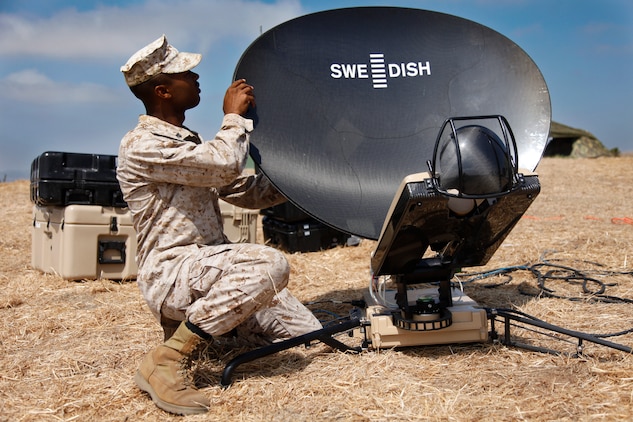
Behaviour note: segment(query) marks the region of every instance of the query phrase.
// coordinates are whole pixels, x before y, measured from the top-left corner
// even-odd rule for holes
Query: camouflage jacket
[[[198,134],[183,127],[178,127],[151,116],[141,114],[137,127],[125,135],[121,142],[118,156],[117,175],[124,197],[132,214],[138,242],[137,255],[138,271],[137,282],[154,315],[158,318],[162,303],[176,279],[183,261],[196,253],[201,246],[229,243],[223,232],[223,224],[218,202],[218,197],[238,207],[257,209],[281,203],[286,200],[262,174],[243,175],[249,148],[249,135],[252,130],[252,121],[235,114],[229,114],[224,117],[220,130],[212,140],[204,142]]]

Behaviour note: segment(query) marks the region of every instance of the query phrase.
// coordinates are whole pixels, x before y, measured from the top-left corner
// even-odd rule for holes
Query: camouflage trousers
[[[214,246],[201,246],[197,255],[188,258],[180,269],[179,276],[162,305],[161,312],[164,317],[175,320],[188,320],[212,336],[219,336],[236,329],[238,336],[261,343],[265,343],[297,336],[322,328],[315,316],[288,291],[289,264],[281,252],[271,247],[255,244],[225,244]]]

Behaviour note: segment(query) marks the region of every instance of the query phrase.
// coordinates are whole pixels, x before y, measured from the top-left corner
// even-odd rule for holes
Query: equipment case
[[[30,186],[30,193],[31,201],[37,205],[58,206],[77,204],[88,205],[98,205],[118,207],[126,207],[116,175],[117,155],[87,154],[49,151],[43,153],[32,161],[31,165]]]
[[[31,263],[34,268],[49,273],[55,273],[67,279],[95,279],[104,278],[116,280],[136,278],[137,266],[135,260],[137,240],[133,226],[131,214],[127,208],[90,205],[45,206],[33,205],[32,257]],[[230,242],[237,243],[256,243],[258,210],[245,209],[220,201],[220,206],[224,224],[224,231]]]
[[[229,241],[233,243],[256,243],[257,229],[257,223],[259,210],[255,210],[238,207],[219,199],[220,209],[224,227],[224,232]]]
[[[321,250],[327,249],[344,244],[350,236],[347,234],[334,229],[315,220],[310,220],[298,223],[291,224],[275,219],[267,217],[263,217],[262,221],[264,238],[266,242],[284,249],[289,252],[315,252]]]
[[[31,263],[33,267],[47,273],[53,273],[70,280],[107,278],[113,280],[134,279],[137,274],[136,256],[137,242],[136,234],[132,224],[131,214],[127,208],[113,207],[106,207],[98,205],[70,205],[65,207],[33,205],[32,255]]]
[[[296,223],[306,221],[312,219],[312,217],[288,201],[278,205],[268,208],[262,209],[260,213],[265,216],[288,223]]]

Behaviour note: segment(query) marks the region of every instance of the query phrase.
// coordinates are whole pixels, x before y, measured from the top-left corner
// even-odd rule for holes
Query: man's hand
[[[224,99],[223,106],[223,110],[225,114],[233,113],[243,115],[248,111],[249,107],[255,107],[255,99],[252,86],[247,84],[245,79],[239,79],[232,83],[227,90]]]

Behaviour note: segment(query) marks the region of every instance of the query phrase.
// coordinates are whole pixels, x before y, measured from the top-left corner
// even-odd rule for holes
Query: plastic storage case
[[[279,247],[289,252],[314,252],[331,248],[335,246],[345,244],[347,240],[350,236],[314,220],[310,220],[302,222],[290,224],[273,218],[265,217],[262,220],[264,239],[268,243]]]
[[[295,223],[307,221],[312,219],[312,217],[304,212],[300,209],[290,202],[284,202],[284,203],[268,208],[262,209],[260,213],[265,216],[288,223]]]
[[[58,206],[77,204],[122,207],[126,206],[116,175],[117,156],[98,154],[87,154],[49,151],[43,153],[32,161],[31,165],[30,186],[30,193],[31,201],[37,205]]]
[[[131,215],[127,208],[97,206],[93,205],[43,206],[34,205],[33,211],[32,254],[32,266],[44,272],[57,274],[67,279],[91,279],[104,278],[117,280],[136,278],[137,268],[135,260],[137,239],[133,226]],[[224,230],[227,237],[233,243],[256,243],[258,210],[248,210],[220,201],[221,212],[224,222]]]
[[[238,207],[221,200],[219,201],[224,227],[224,232],[230,242],[235,243],[256,243],[257,229],[257,223],[259,210],[254,210]]]
[[[127,208],[107,207],[96,205],[42,206],[33,205],[32,253],[31,263],[33,267],[47,273],[53,273],[70,280],[105,278],[115,280],[134,279],[137,274],[136,256],[137,240],[130,213]]]

